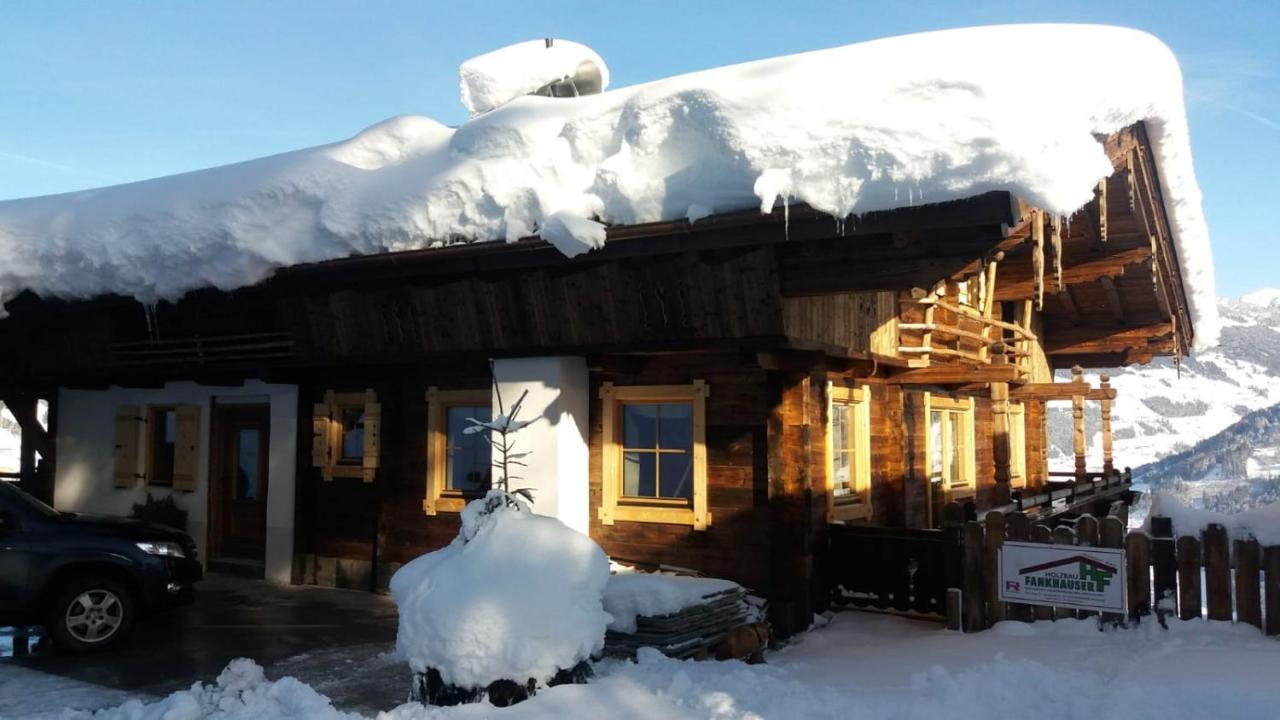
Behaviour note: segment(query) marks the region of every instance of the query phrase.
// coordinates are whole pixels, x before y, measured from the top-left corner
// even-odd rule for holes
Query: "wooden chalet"
[[[1115,172],[1098,183],[1095,199],[1070,219],[1051,215],[1005,192],[840,219],[803,207],[610,228],[606,247],[569,260],[540,238],[357,257],[288,268],[261,284],[232,292],[202,290],[151,308],[119,296],[72,302],[19,296],[0,322],[0,396],[24,427],[21,481],[62,509],[124,513],[148,493],[172,493],[191,514],[189,527],[209,564],[245,568],[279,581],[381,589],[398,565],[449,542],[458,530],[458,510],[488,483],[487,450],[458,432],[465,419],[494,411],[494,374],[507,404],[526,390],[530,427],[517,437],[530,454],[523,482],[539,493],[536,508],[588,533],[617,561],[684,568],[735,580],[769,598],[783,633],[826,603],[829,566],[832,528],[930,529],[941,525],[944,506],[957,502],[970,513],[1014,507],[1046,515],[1074,513],[1120,497],[1129,490],[1110,445],[1111,387],[1055,381],[1055,369],[1119,367],[1187,351],[1195,333],[1149,141],[1138,124],[1105,140]],[[1049,472],[1046,404],[1071,403],[1076,425],[1076,467],[1066,477]],[[1103,406],[1104,467],[1085,467],[1083,408],[1095,401]],[[47,430],[34,419],[37,399],[51,403]]]

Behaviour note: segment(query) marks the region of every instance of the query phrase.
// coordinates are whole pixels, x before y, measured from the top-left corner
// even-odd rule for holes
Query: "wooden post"
[[[1084,412],[1084,396],[1074,395],[1072,399],[1072,413],[1074,430],[1073,441],[1075,460],[1075,482],[1082,482],[1087,478],[1086,459],[1086,442]],[[1077,384],[1083,382],[1083,369],[1078,365],[1072,368],[1072,382]]]
[[[1263,552],[1266,612],[1265,619],[1265,633],[1269,636],[1280,635],[1280,545],[1266,547]]]
[[[1031,526],[1030,535],[1030,542],[1050,544],[1053,542],[1052,530],[1047,525],[1041,524],[1036,524]],[[1038,605],[1034,607],[1034,615],[1036,620],[1052,620],[1054,617],[1053,607]]]
[[[1101,408],[1103,467],[1104,473],[1109,477],[1114,473],[1112,418],[1111,419],[1112,402],[1110,395],[1110,378],[1109,374],[1102,374],[1101,379],[1102,398],[1100,402]]]
[[[1236,618],[1238,622],[1252,625],[1261,629],[1262,623],[1259,568],[1260,562],[1260,549],[1256,539],[1247,538],[1234,540],[1234,554],[1236,567],[1235,578]]]
[[[1177,539],[1176,546],[1178,569],[1178,599],[1179,619],[1186,620],[1201,617],[1202,609],[1201,580],[1202,558],[1200,540],[1193,536],[1182,536]]]
[[[1005,536],[1008,541],[1019,542],[1028,542],[1030,531],[1030,523],[1025,513],[1021,512],[1009,513],[1004,517],[1005,525]],[[1032,611],[1032,606],[1019,603],[1008,603],[1005,609],[1006,617],[1011,620],[1027,622],[1034,620],[1034,615]]]
[[[1151,522],[1153,538],[1151,545],[1151,564],[1154,569],[1153,608],[1163,625],[1165,614],[1176,613],[1177,565],[1175,543],[1172,533],[1172,522],[1170,518],[1154,517]]]
[[[1053,544],[1058,545],[1077,545],[1076,533],[1070,528],[1065,526],[1059,526],[1053,529]],[[1054,618],[1074,618],[1079,616],[1075,609],[1063,607],[1058,607],[1054,609]]]
[[[1109,516],[1102,519],[1099,524],[1099,547],[1121,549],[1124,543],[1124,526],[1116,516]],[[1107,623],[1115,625],[1123,622],[1125,616],[1121,613],[1103,613],[1102,620]]]
[[[780,637],[790,637],[810,624],[817,595],[813,590],[819,578],[814,563],[815,515],[820,509],[825,515],[825,502],[822,495],[815,499],[811,469],[815,442],[821,446],[823,435],[813,428],[813,414],[822,405],[812,395],[814,384],[808,374],[793,372],[773,372],[770,378],[771,409],[767,422],[768,462],[767,467],[770,515],[771,562],[770,617]]]
[[[1211,620],[1228,621],[1232,619],[1232,599],[1230,577],[1230,565],[1228,535],[1225,527],[1218,524],[1210,524],[1203,533],[1203,550],[1204,554],[1207,616]]]
[[[1076,524],[1077,545],[1088,547],[1100,547],[1100,533],[1098,520],[1091,515],[1086,514],[1079,517]],[[1090,617],[1097,614],[1092,611],[1079,611],[1078,617]]]
[[[984,571],[986,576],[987,612],[987,626],[1007,619],[1007,607],[999,598],[999,555],[1004,543],[1006,528],[1005,516],[999,511],[992,511],[987,513],[985,521]]]
[[[1127,535],[1125,543],[1126,551],[1129,617],[1135,623],[1140,622],[1142,617],[1149,615],[1151,611],[1150,554],[1150,540],[1146,534],[1141,532],[1132,532]]]
[[[1011,464],[1012,450],[1010,442],[1008,409],[1009,403],[1009,383],[993,382],[991,386],[993,451],[995,483],[993,504],[1000,505],[1008,503],[1011,497]]]
[[[963,526],[963,555],[964,577],[962,591],[964,626],[964,632],[976,632],[986,628],[986,612],[984,594],[985,583],[984,577],[983,526],[975,521],[968,521]]]

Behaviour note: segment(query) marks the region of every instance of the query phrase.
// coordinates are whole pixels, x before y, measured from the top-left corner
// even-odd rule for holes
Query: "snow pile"
[[[718,579],[642,573],[610,575],[603,596],[604,609],[614,618],[607,629],[618,632],[631,633],[636,631],[636,617],[641,616],[659,616],[673,614],[700,603],[708,596],[741,589],[739,585],[731,581]]]
[[[534,514],[518,499],[513,506],[503,502],[508,496],[496,490],[483,499],[470,502],[461,514],[462,526],[459,537],[443,549],[422,556],[405,565],[391,578],[390,589],[400,613],[397,650],[415,672],[438,669],[444,682],[464,688],[484,687],[499,679],[547,681],[560,669],[568,669],[601,650],[609,619],[600,600],[610,571],[606,555],[593,541],[550,517]]]
[[[185,175],[72,194],[0,203],[0,301],[28,287],[39,294],[78,297],[114,291],[151,302],[206,285],[229,289],[258,282],[281,266],[358,254],[405,250],[449,242],[513,239],[539,233],[570,257],[601,245],[604,223],[633,224],[802,201],[837,217],[1006,190],[1052,212],[1068,215],[1092,199],[1094,186],[1113,170],[1097,138],[1142,120],[1147,122],[1201,347],[1211,346],[1218,335],[1209,237],[1193,170],[1179,67],[1168,47],[1144,32],[1107,26],[1030,25],[974,28],[903,36],[704,71],[577,98],[518,97],[453,129],[420,117],[393,118],[343,142]],[[1053,88],[1053,112],[1036,100],[1036,88]],[[480,90],[469,101],[481,108]]]
[[[1154,492],[1152,496],[1148,518],[1143,528],[1150,531],[1150,517],[1169,517],[1172,521],[1174,536],[1191,535],[1197,536],[1212,523],[1224,526],[1232,539],[1254,538],[1264,546],[1280,544],[1280,503],[1263,506],[1232,514],[1220,513],[1188,507],[1169,492]]]
[[[293,677],[286,677],[276,681],[267,681],[262,667],[251,660],[241,658],[231,662],[211,685],[192,684],[191,690],[176,692],[161,700],[152,702],[134,699],[113,708],[103,709],[94,713],[70,711],[48,716],[70,720],[77,718],[106,720],[360,720],[360,716],[336,710],[328,698]]]
[[[516,98],[532,92],[552,83],[574,77],[585,67],[600,77],[600,90],[608,87],[609,73],[603,59],[591,49],[581,44],[563,40],[536,40],[508,46],[465,61],[459,68],[461,102],[473,116],[492,110]]]

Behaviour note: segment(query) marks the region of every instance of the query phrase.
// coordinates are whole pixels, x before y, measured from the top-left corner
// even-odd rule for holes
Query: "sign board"
[[[1107,612],[1124,613],[1126,580],[1124,551],[1119,549],[1017,542],[1006,542],[1001,549],[999,559],[999,598],[1005,602],[1065,607]]]

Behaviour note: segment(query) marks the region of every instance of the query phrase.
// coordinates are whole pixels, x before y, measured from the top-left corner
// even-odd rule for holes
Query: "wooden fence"
[[[1102,620],[1116,623],[1135,622],[1154,612],[1161,622],[1174,615],[1185,620],[1200,617],[1251,624],[1269,635],[1280,635],[1280,546],[1263,547],[1252,537],[1230,538],[1225,527],[1211,524],[1200,536],[1174,537],[1169,518],[1152,518],[1152,533],[1126,531],[1123,504],[1117,504],[1106,518],[1081,515],[1073,527],[1063,524],[1053,527],[1033,523],[1025,513],[992,511],[981,521],[968,521],[959,526],[961,582],[947,589],[947,626],[969,632],[978,631],[1004,620],[1031,621],[1093,616],[1097,613],[1067,608],[1036,606],[1001,602],[998,592],[1000,550],[1006,540],[1125,549],[1128,616],[1105,614]]]

